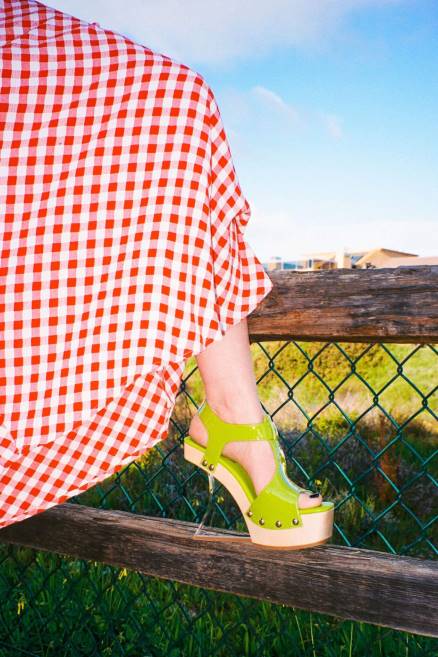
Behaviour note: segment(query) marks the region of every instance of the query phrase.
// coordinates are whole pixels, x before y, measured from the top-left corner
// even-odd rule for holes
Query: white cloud
[[[262,86],[258,85],[252,88],[252,92],[261,99],[267,101],[268,104],[295,121],[298,120],[300,115],[298,110],[292,105],[288,103],[277,93]]]
[[[237,58],[252,58],[265,55],[274,47],[290,47],[323,49],[349,14],[364,7],[393,4],[402,0],[270,0],[211,0],[207,3],[203,0],[161,0],[154,2],[137,0],[47,0],[48,5],[89,21],[96,21],[103,27],[122,33],[144,45],[192,66],[208,64],[217,65],[227,64]]]
[[[341,125],[341,121],[340,117],[334,114],[319,112],[319,115],[323,123],[326,128],[329,135],[335,139],[341,139],[343,135],[343,129]]]
[[[262,85],[255,85],[249,90],[227,88],[223,93],[222,107],[227,108],[234,121],[247,125],[251,120],[255,107],[258,109],[262,108],[265,118],[272,123],[277,123],[276,113],[290,120],[290,130],[300,129],[304,126],[313,128],[320,124],[331,138],[340,140],[344,134],[342,125],[343,119],[337,114],[299,107],[287,101],[277,92]],[[236,133],[227,122],[229,134]],[[253,105],[256,100],[256,106]]]

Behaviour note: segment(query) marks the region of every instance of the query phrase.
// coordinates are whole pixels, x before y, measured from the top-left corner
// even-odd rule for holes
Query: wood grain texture
[[[197,524],[175,520],[153,518],[120,511],[108,511],[66,502],[25,520],[0,530],[0,543],[11,543],[122,567],[160,578],[173,580],[205,588],[241,595],[332,615],[342,618],[368,622],[424,635],[438,636],[438,563],[430,561],[360,549],[325,544],[317,547],[291,551],[258,547],[247,541],[242,543],[220,542],[228,534],[236,537],[236,532],[218,531],[218,540],[194,541],[192,537]]]
[[[438,343],[438,265],[425,266],[372,269],[345,269],[303,272],[287,271],[269,271],[268,274],[275,286],[247,319],[251,342],[273,340],[302,340],[363,342]]]

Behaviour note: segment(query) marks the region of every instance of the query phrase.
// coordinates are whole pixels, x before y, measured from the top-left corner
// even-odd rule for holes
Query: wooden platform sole
[[[250,541],[258,545],[265,547],[292,549],[299,549],[319,545],[328,541],[333,532],[334,508],[332,503],[323,501],[319,507],[320,511],[308,512],[304,509],[300,509],[303,525],[299,527],[274,530],[260,526],[253,522],[245,513],[251,503],[242,487],[228,469],[219,463],[215,470],[214,477],[230,492],[237,504],[245,520],[249,533],[248,537],[239,535],[227,537],[215,537],[214,529],[209,528],[204,532],[193,537],[199,540],[219,540],[227,542],[246,542]],[[210,471],[200,463],[202,459],[202,451],[195,448],[184,442],[184,455],[185,459],[204,470],[207,474],[211,475]]]

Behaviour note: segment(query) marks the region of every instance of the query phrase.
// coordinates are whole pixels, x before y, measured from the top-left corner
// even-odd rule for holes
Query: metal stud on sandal
[[[210,492],[213,477],[225,486],[235,500],[245,519],[251,541],[256,544],[268,547],[297,549],[325,543],[332,536],[334,515],[334,502],[324,501],[316,507],[299,508],[298,499],[301,492],[312,492],[297,485],[287,476],[285,457],[278,440],[278,428],[267,413],[261,423],[251,424],[236,424],[223,421],[204,400],[197,413],[208,433],[207,447],[202,446],[189,436],[184,439],[184,458],[206,471],[209,476]],[[273,477],[257,496],[250,476],[240,464],[222,454],[224,446],[230,441],[265,440],[269,441],[273,451],[276,464],[276,469]]]

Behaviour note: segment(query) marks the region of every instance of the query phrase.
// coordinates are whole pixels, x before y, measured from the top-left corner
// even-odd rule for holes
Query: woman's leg
[[[207,402],[224,421],[235,423],[257,423],[262,421],[264,412],[259,400],[253,366],[246,318],[239,323],[231,327],[220,341],[212,343],[196,357],[197,363],[204,385]],[[252,441],[248,442],[232,442],[225,447],[223,453],[241,464],[251,476],[257,495],[272,478],[275,468],[274,458],[270,445],[265,441]],[[202,445],[207,445],[207,431],[196,413],[191,420],[189,430],[190,436]],[[305,493],[300,493],[299,508],[320,505],[321,496],[311,497]]]

